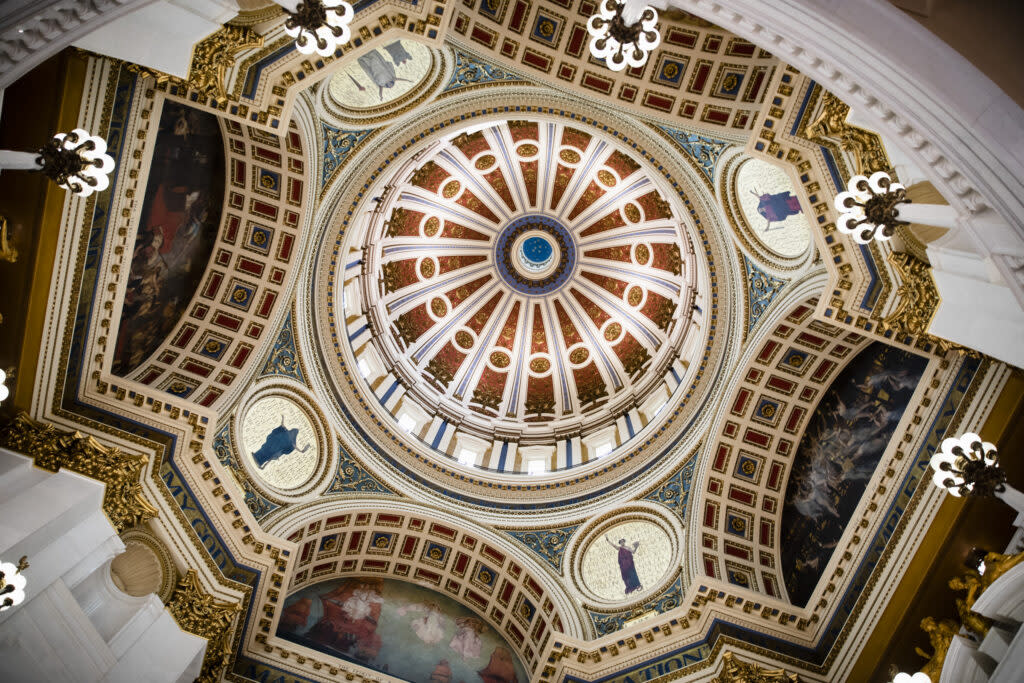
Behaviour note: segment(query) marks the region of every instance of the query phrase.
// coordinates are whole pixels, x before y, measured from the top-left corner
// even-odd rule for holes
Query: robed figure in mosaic
[[[633,543],[632,546],[627,546],[625,539],[620,539],[617,547],[606,535],[605,540],[617,550],[618,555],[617,559],[619,566],[622,579],[625,585],[625,594],[629,594],[642,588],[642,586],[636,571],[634,560],[634,554],[640,545],[639,541]]]

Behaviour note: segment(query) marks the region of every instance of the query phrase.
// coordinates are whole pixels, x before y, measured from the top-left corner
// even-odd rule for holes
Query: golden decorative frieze
[[[54,472],[64,468],[106,483],[103,508],[112,525],[120,532],[143,523],[156,516],[159,512],[144,498],[140,480],[148,457],[123,452],[116,448],[107,448],[90,436],[83,435],[77,431],[62,431],[51,425],[33,420],[26,413],[21,413],[0,430],[0,445],[33,458],[38,467]]]
[[[265,39],[250,27],[228,24],[195,45],[188,76],[184,79],[134,64],[128,64],[127,68],[144,76],[150,76],[156,79],[157,83],[173,83],[182,88],[197,91],[201,96],[215,100],[218,105],[224,105],[231,99],[226,86],[227,71],[235,65],[237,56],[242,52],[262,47]]]
[[[720,674],[713,679],[711,683],[782,683],[787,682],[798,683],[800,679],[796,674],[790,674],[781,669],[774,669],[770,670],[753,663],[741,661],[732,652],[725,652],[722,658],[724,665]]]
[[[891,252],[888,256],[888,260],[896,272],[901,283],[896,290],[898,305],[880,321],[881,333],[891,330],[898,334],[919,336],[926,335],[930,323],[940,302],[940,296],[931,274],[929,265],[907,253]]]
[[[957,598],[955,602],[957,612],[961,622],[965,628],[975,634],[979,639],[983,639],[992,625],[992,620],[972,611],[973,606],[983,589],[980,575],[976,572],[972,571],[962,577],[955,577],[948,582],[949,587],[956,591],[966,591],[966,595],[962,598]]]
[[[189,569],[179,582],[166,606],[175,619],[180,628],[208,640],[206,651],[201,672],[196,683],[211,683],[221,680],[221,675],[230,661],[232,646],[230,635],[231,625],[237,613],[241,612],[241,606],[237,603],[232,603],[216,599],[204,591],[198,580],[198,573],[193,569]]]
[[[890,163],[881,139],[877,134],[849,123],[847,119],[851,108],[830,92],[823,91],[822,106],[818,116],[806,124],[801,132],[802,136],[814,142],[823,142],[829,140],[837,140],[841,148],[853,155],[856,165],[856,173],[868,175],[876,171],[890,171]]]
[[[898,252],[890,252],[887,259],[895,271],[900,283],[896,290],[897,305],[890,313],[879,320],[876,330],[882,334],[891,331],[898,336],[910,335],[919,338],[919,345],[923,342],[929,342],[934,345],[937,352],[942,354],[954,349],[971,356],[978,356],[977,352],[930,334],[928,328],[940,303],[941,298],[931,273],[931,266],[908,253]]]

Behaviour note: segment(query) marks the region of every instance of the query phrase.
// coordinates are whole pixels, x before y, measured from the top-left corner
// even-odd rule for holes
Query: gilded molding
[[[197,91],[201,96],[215,100],[218,105],[223,106],[231,99],[226,87],[227,72],[235,65],[238,54],[244,51],[262,47],[265,39],[250,27],[227,24],[195,45],[192,60],[187,78],[181,79],[171,75],[134,64],[126,64],[128,69],[143,76],[151,76],[156,79],[157,84],[173,83],[190,90]]]
[[[800,133],[804,137],[812,141],[821,143],[830,139],[839,141],[841,148],[851,154],[856,161],[856,174],[870,174],[876,171],[890,171],[890,162],[879,135],[868,130],[856,126],[846,121],[851,108],[830,92],[823,90],[822,108],[815,119],[806,123]]]
[[[229,663],[233,649],[230,628],[236,614],[242,610],[240,604],[217,600],[205,592],[199,582],[197,572],[193,569],[189,569],[179,582],[167,604],[167,608],[181,628],[209,641],[200,674],[196,683],[213,683],[220,680],[223,672]]]
[[[11,263],[17,262],[18,252],[10,243],[10,233],[8,221],[5,216],[0,215],[0,261],[5,261]]]
[[[933,651],[930,655],[918,647],[914,649],[918,655],[929,660],[919,670],[924,673],[932,680],[939,681],[947,652],[953,640],[959,632],[959,625],[951,619],[937,620],[931,617],[927,617],[921,621],[921,627],[928,635],[930,644]]]
[[[745,662],[736,658],[732,652],[725,652],[722,657],[724,665],[721,673],[713,679],[710,683],[772,683],[787,682],[798,683],[800,679],[797,674],[790,674],[781,669],[770,670],[753,663]]]
[[[977,353],[941,338],[928,334],[928,328],[940,303],[941,298],[931,273],[931,266],[908,253],[898,252],[889,252],[887,259],[897,274],[900,284],[895,292],[898,302],[894,309],[879,321],[877,331],[882,334],[891,331],[899,336],[910,335],[919,338],[918,346],[923,342],[934,344],[938,353],[943,354],[952,348],[976,357]]]
[[[144,498],[140,481],[148,457],[123,452],[116,448],[107,448],[91,436],[86,436],[77,431],[61,431],[52,425],[35,421],[23,412],[0,430],[0,445],[33,458],[38,467],[54,472],[64,468],[104,482],[106,486],[103,505],[105,513],[118,532],[140,525],[157,516],[158,510]]]

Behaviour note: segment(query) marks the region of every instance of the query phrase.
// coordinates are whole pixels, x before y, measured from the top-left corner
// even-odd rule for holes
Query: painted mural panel
[[[927,364],[927,358],[875,341],[863,350],[838,376],[826,392],[809,423],[798,449],[787,488],[782,520],[781,557],[785,583],[792,603],[801,607],[806,604],[840,539],[907,406]]]
[[[129,374],[157,349],[179,320],[199,284],[210,256],[219,226],[222,208],[225,171],[223,141],[217,116],[190,107],[165,101],[160,120],[133,253],[111,372],[123,376]]]
[[[493,628],[464,606],[443,595],[416,585],[394,580],[361,577],[328,581],[304,588],[287,598],[277,633],[279,637],[414,683],[526,683],[529,679],[512,649]]]

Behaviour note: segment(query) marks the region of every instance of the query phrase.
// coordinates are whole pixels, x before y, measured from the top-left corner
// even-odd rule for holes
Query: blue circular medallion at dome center
[[[525,240],[521,246],[521,250],[523,258],[532,265],[541,266],[547,264],[553,253],[552,245],[546,240],[540,237],[534,236]]]
[[[503,281],[517,292],[528,295],[545,295],[557,290],[567,281],[574,271],[577,256],[575,243],[569,231],[557,220],[545,215],[532,214],[519,217],[507,224],[501,231],[495,243],[494,263]],[[527,236],[516,244],[527,233],[534,233]]]

